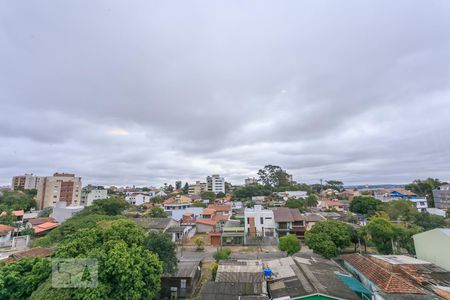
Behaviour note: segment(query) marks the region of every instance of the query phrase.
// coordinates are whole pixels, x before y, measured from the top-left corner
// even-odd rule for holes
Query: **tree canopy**
[[[350,245],[351,241],[351,237],[348,228],[346,224],[335,221],[320,221],[313,226],[312,229],[305,234],[305,241],[308,246],[316,253],[320,254],[325,257],[329,258],[337,255],[340,250]],[[334,247],[331,245],[332,243]]]
[[[27,191],[6,191],[0,194],[0,211],[15,210],[23,210],[28,211],[32,208],[35,208],[37,205],[36,201],[33,198],[33,193]]]
[[[168,215],[167,214],[162,207],[154,207],[152,208],[151,208],[149,213],[148,216],[154,218],[167,218]]]
[[[300,243],[295,234],[289,234],[285,236],[284,236],[279,239],[279,250],[287,252],[288,255],[292,255],[300,251],[301,248]]]
[[[163,268],[165,273],[171,273],[175,272],[177,268],[176,245],[172,241],[169,235],[161,232],[150,232],[146,238],[144,244],[146,249],[158,254],[159,258],[163,264]]]
[[[268,164],[264,168],[259,170],[257,174],[258,174],[260,182],[264,185],[269,186],[275,187],[282,186],[286,186],[290,184],[289,176],[286,171],[281,168],[280,166],[272,165]]]
[[[362,214],[370,215],[376,212],[382,203],[381,201],[372,197],[364,196],[358,196],[354,197],[350,204],[349,210],[352,212]]]
[[[434,200],[432,190],[437,188],[446,183],[447,182],[441,182],[439,179],[435,178],[428,178],[424,180],[418,179],[414,180],[412,183],[408,184],[405,188],[415,193],[420,196],[426,196],[428,200],[429,204],[430,207],[434,207]]]

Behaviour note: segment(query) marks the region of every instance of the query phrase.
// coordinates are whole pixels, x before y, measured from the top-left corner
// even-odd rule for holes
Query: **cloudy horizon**
[[[317,183],[320,178],[341,180],[347,184],[407,183],[419,178],[432,177],[450,181],[450,46],[450,1],[285,1],[281,2],[253,1],[6,1],[0,2],[0,185],[9,184],[12,176],[27,173],[45,176],[58,172],[75,173],[83,178],[83,184],[155,186],[180,180],[194,182],[217,172],[234,184],[242,184],[245,177],[254,177],[265,164],[276,164],[287,170],[297,182]]]

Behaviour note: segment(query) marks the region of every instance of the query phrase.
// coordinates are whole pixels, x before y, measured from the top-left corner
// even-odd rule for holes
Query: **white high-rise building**
[[[216,174],[207,177],[207,190],[210,191],[215,192],[216,194],[221,192],[224,193],[225,193],[225,181],[224,177],[220,177],[220,175]]]

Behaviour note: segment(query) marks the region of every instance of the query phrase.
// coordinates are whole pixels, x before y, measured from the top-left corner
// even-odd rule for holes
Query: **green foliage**
[[[418,213],[416,208],[414,204],[409,200],[403,199],[399,199],[401,200],[392,201],[385,203],[383,203],[380,207],[381,210],[386,212],[391,220],[410,221],[414,220],[415,217]]]
[[[301,248],[300,243],[295,234],[289,234],[285,236],[284,236],[279,239],[279,250],[287,252],[288,255],[292,255],[300,251]]]
[[[129,205],[124,199],[123,197],[119,197],[112,197],[105,199],[101,199],[94,201],[92,205],[86,208],[78,214],[98,214],[114,216],[119,215],[126,209]]]
[[[351,241],[351,236],[349,227],[346,224],[335,221],[322,221],[315,224],[310,231],[307,232],[305,236],[305,241],[308,246],[316,253],[320,254],[326,258],[330,258],[335,256],[339,254],[340,250],[350,245]]]
[[[150,232],[145,241],[145,248],[159,255],[159,259],[163,262],[163,268],[165,273],[174,273],[177,267],[176,246],[172,241],[169,235],[161,232]]]
[[[260,169],[257,173],[259,177],[262,184],[268,186],[276,187],[283,186],[288,186],[290,182],[289,180],[289,176],[286,171],[281,168],[281,167],[274,165],[267,165],[262,169]]]
[[[47,207],[45,208],[39,212],[38,216],[41,217],[49,217],[51,213],[52,215],[53,209],[53,207]]]
[[[381,217],[372,217],[368,223],[367,228],[371,236],[371,238],[374,243],[377,250],[382,254],[391,254],[393,251],[392,247],[393,239],[395,235],[395,229],[394,225],[390,223],[388,219]]]
[[[28,236],[33,237],[35,236],[35,234],[34,230],[30,228],[27,228],[23,230],[20,233],[21,237],[22,236],[30,235]]]
[[[206,191],[201,193],[201,198],[203,199],[207,199],[211,201],[214,201],[216,198],[216,194],[214,192],[208,191]]]
[[[311,194],[307,196],[304,201],[304,206],[307,207],[317,207],[318,203],[318,199],[316,195],[315,194]]]
[[[217,273],[218,268],[218,264],[215,262],[213,262],[211,266],[211,273],[212,281],[215,281]]]
[[[372,214],[378,210],[378,208],[382,203],[381,201],[372,197],[364,196],[355,196],[350,204],[349,210],[355,213],[371,215]]]
[[[321,221],[316,223],[309,232],[312,234],[323,233],[329,236],[331,240],[336,246],[338,249],[342,249],[350,245],[350,236],[347,225],[343,223],[335,221]]]
[[[315,233],[307,232],[305,235],[305,241],[309,248],[311,248],[314,252],[323,256],[324,257],[329,259],[338,255],[339,252],[336,246],[331,239],[330,236],[324,233]]]
[[[326,182],[325,189],[331,189],[341,192],[339,191],[343,191],[343,187],[344,185],[342,181],[336,180],[329,180],[327,181]]]
[[[218,198],[222,198],[226,196],[226,194],[222,192],[218,192],[220,193],[217,193],[216,197]]]
[[[200,238],[198,237],[194,240],[194,244],[195,243],[197,247],[196,249],[197,251],[201,251],[204,250],[203,244],[204,246],[204,241]]]
[[[206,208],[207,206],[206,204],[200,201],[195,201],[197,202],[193,202],[191,206],[192,207],[199,207]]]
[[[188,194],[189,190],[189,186],[188,182],[186,182],[182,189],[182,193],[184,194]]]
[[[37,287],[48,278],[51,272],[51,265],[50,261],[44,258],[25,258],[18,261],[10,263],[0,263],[0,299],[27,299]]]
[[[158,260],[158,256],[144,247],[146,232],[130,220],[103,221],[97,227],[79,230],[62,241],[55,253],[56,258],[93,258],[99,261],[99,275],[100,289],[74,289],[71,293],[74,298],[84,298],[93,299],[97,298],[120,299],[153,299],[157,297],[160,287],[160,277],[163,271],[162,263]]]
[[[263,186],[258,184],[255,184],[251,185],[245,186],[237,188],[233,193],[234,197],[234,198],[239,199],[241,200],[246,198],[250,199],[254,196],[268,196],[272,194],[272,188],[269,186]]]
[[[10,226],[16,226],[17,217],[13,216],[11,213],[11,211],[8,211],[6,215],[2,216],[0,216],[0,224],[2,224]]]
[[[37,205],[36,201],[33,198],[32,192],[14,191],[5,191],[0,198],[0,206],[5,210],[23,210],[28,211],[32,208],[35,208]]]
[[[48,279],[47,281],[40,285],[38,289],[33,292],[30,298],[30,300],[50,300],[54,299],[63,300],[69,300],[73,299],[71,293],[71,289],[53,289],[51,279]]]
[[[225,260],[229,259],[231,252],[232,251],[228,248],[221,248],[223,249],[218,249],[216,253],[214,253],[213,257],[217,262],[221,260]]]
[[[413,220],[412,222],[416,225],[422,227],[425,231],[432,230],[432,229],[446,227],[445,218],[440,216],[430,214],[427,212],[422,212],[414,215]]]
[[[162,207],[152,207],[150,211],[148,216],[152,218],[167,218],[168,216],[167,214]]]
[[[300,199],[290,198],[286,201],[285,205],[286,207],[291,208],[295,208],[300,209],[304,207],[304,201]]]
[[[418,179],[413,181],[411,184],[406,185],[406,189],[411,191],[420,196],[426,196],[429,202],[430,203],[428,203],[430,207],[434,207],[434,200],[432,190],[437,188],[446,183],[442,182],[438,179],[430,178],[426,178],[428,179],[422,180]]]

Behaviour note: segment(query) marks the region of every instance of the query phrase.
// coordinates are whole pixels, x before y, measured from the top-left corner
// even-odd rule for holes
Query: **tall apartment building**
[[[201,181],[196,181],[196,183],[194,184],[190,184],[189,187],[188,194],[191,195],[201,195],[202,192],[207,191],[207,184],[205,183],[199,182]]]
[[[95,186],[89,185],[83,188],[82,187],[81,197],[81,201],[80,205],[85,206],[90,206],[95,200],[104,199],[108,198],[108,191],[102,186]]]
[[[47,207],[54,207],[59,201],[65,202],[67,206],[72,205],[77,206],[81,204],[81,187],[82,189],[81,177],[77,177],[73,174],[61,173],[56,173],[52,176],[42,177],[39,181],[37,192],[36,200],[40,209]]]
[[[450,208],[450,184],[445,184],[447,185],[441,185],[439,189],[433,190],[434,203],[436,208],[442,209],[446,210]]]
[[[246,178],[244,182],[245,182],[245,186],[247,186],[251,185],[256,184],[258,183],[258,179],[254,177],[252,178],[248,177],[250,178]]]
[[[26,175],[14,176],[12,179],[12,185],[11,185],[13,190],[24,190],[37,189],[40,177],[36,176],[32,174],[24,174]]]
[[[224,193],[226,192],[225,185],[225,179],[219,175],[217,174],[213,174],[215,175],[209,176],[207,178],[207,190],[210,191],[217,193],[221,192]]]

